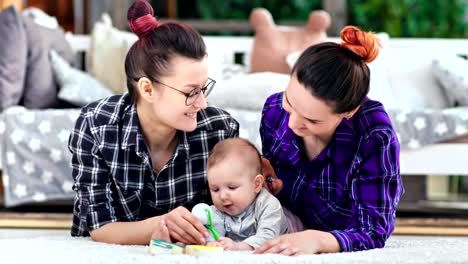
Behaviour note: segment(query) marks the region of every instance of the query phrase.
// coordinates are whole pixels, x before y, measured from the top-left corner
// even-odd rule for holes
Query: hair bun
[[[160,25],[154,16],[154,12],[152,6],[145,0],[136,0],[130,7],[128,11],[127,18],[130,28],[140,39]]]
[[[374,33],[370,32],[365,32],[354,26],[346,26],[341,30],[340,34],[342,41],[341,46],[347,48],[353,52],[361,57],[364,62],[369,63],[376,59],[381,47],[382,47],[379,39]]]

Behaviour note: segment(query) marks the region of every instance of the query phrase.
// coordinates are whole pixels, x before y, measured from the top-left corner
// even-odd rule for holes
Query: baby
[[[217,241],[208,243],[210,245],[222,246],[226,250],[253,250],[259,247],[265,242],[287,232],[288,225],[279,200],[263,188],[264,180],[262,173],[261,155],[253,144],[244,139],[238,138],[231,138],[220,142],[214,147],[209,156],[208,161],[207,174],[208,182],[214,206],[211,206],[213,213],[213,224],[225,230],[217,230],[221,236]]]

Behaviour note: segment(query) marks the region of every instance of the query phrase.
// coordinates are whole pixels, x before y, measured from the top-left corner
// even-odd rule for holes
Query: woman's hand
[[[265,177],[264,186],[267,190],[268,190],[274,195],[278,194],[281,190],[283,188],[283,184],[282,180],[277,177],[271,164],[268,159],[262,157],[262,168],[263,176]]]
[[[164,219],[160,219],[162,220],[159,220],[153,230],[151,237],[152,240],[164,240],[168,242],[172,242],[172,239],[170,238],[169,231],[166,224]]]
[[[331,233],[314,230],[307,230],[305,231],[282,235],[264,243],[261,247],[254,251],[254,254],[272,253],[293,256],[305,254],[327,253],[338,252],[340,251],[340,247],[335,237]]]
[[[167,229],[171,237],[176,241],[180,242],[184,244],[200,244],[204,245],[206,242],[205,238],[209,236],[208,232],[201,222],[190,212],[184,207],[180,206],[175,209],[164,215],[162,223]]]

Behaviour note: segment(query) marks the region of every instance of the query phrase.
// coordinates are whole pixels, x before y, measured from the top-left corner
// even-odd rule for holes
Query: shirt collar
[[[121,149],[125,149],[131,146],[136,146],[139,150],[141,143],[138,142],[143,139],[141,135],[135,104],[131,104],[128,109],[125,113],[123,119],[123,128],[122,126],[123,133],[123,137],[121,147]]]
[[[354,141],[358,140],[353,128],[353,119],[348,119],[350,120],[345,119],[339,124],[330,142],[326,147],[324,152],[320,153],[317,159],[329,158],[337,163],[341,163],[353,157],[353,149],[349,146],[355,145]],[[301,150],[298,136],[287,126],[289,118],[288,114],[282,126],[275,133],[275,138],[276,138],[281,140],[281,148],[287,155],[289,161],[294,165],[300,161],[301,157]]]
[[[226,214],[226,215],[229,219],[235,223],[236,222],[238,221],[235,221],[239,219],[243,220],[248,216],[254,213],[254,209],[256,201],[255,199],[255,201],[250,204],[244,211],[239,214],[235,216],[233,216]],[[258,194],[257,196],[256,200],[258,197]]]
[[[174,159],[178,156],[185,157],[186,160],[188,160],[190,156],[189,154],[190,152],[190,146],[188,138],[187,132],[178,130],[177,135],[179,138],[179,142],[176,149]]]
[[[286,154],[288,159],[293,165],[297,164],[300,160],[300,150],[299,145],[297,139],[297,135],[288,127],[289,115],[288,113],[283,121],[283,125],[276,131],[274,137],[277,139],[281,140],[281,148]]]
[[[136,153],[140,155],[146,151],[146,144],[145,146],[143,135],[140,128],[135,104],[132,104],[129,109],[125,114],[123,121],[123,140],[121,146],[122,150],[128,148],[132,146],[135,146]],[[179,137],[179,143],[176,149],[174,159],[179,155],[181,155],[187,159],[191,156],[189,154],[190,148],[189,141],[188,137],[187,132],[182,131],[178,131],[176,135]]]
[[[353,122],[353,118],[345,119],[339,124],[331,141],[327,147],[328,148],[327,153],[327,157],[336,162],[337,163],[341,163],[345,161],[353,158],[354,154],[354,148],[350,147],[356,145],[358,138],[354,130]]]

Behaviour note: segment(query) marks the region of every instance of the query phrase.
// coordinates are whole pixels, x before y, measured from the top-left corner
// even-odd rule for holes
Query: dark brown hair
[[[246,166],[250,169],[252,168],[252,174],[257,175],[262,173],[262,167],[261,156],[258,150],[252,143],[247,140],[242,138],[237,137],[235,138],[230,138],[217,143],[210,153],[208,159],[207,167],[209,168],[220,162],[221,162],[231,155],[238,155],[242,157],[245,162]],[[241,164],[233,164],[233,166],[241,166]]]
[[[203,40],[200,34],[192,28],[186,25],[175,22],[170,22],[161,24],[155,19],[153,9],[149,3],[145,0],[136,0],[131,6],[128,11],[127,17],[130,28],[139,38],[129,50],[125,60],[125,69],[127,80],[127,88],[132,99],[135,103],[138,98],[138,94],[135,81],[142,77],[148,77],[154,80],[167,73],[172,57],[177,55],[197,60],[202,60],[206,54],[206,48]]]
[[[342,44],[329,42],[321,43],[310,47],[304,51],[292,69],[292,75],[296,76],[299,83],[303,85],[315,96],[333,105],[335,113],[343,113],[351,111],[362,104],[369,91],[370,75],[370,71],[366,63],[373,61],[377,56],[381,46],[379,40],[375,34],[364,32],[356,27],[348,26],[341,31]]]

